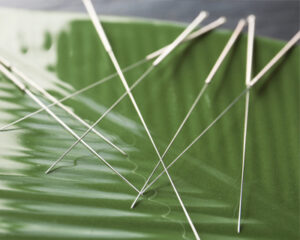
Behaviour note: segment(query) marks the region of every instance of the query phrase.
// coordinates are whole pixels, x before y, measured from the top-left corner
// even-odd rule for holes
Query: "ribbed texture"
[[[17,130],[0,133],[0,239],[32,240],[107,239],[193,239],[193,235],[169,183],[165,176],[158,181],[132,211],[128,209],[137,194],[79,144],[59,165],[58,169],[49,175],[43,173],[75,140],[44,112],[19,124]],[[246,164],[241,239],[299,239],[299,70],[299,46],[251,90],[246,159]],[[244,108],[244,97],[170,169],[170,173],[202,239],[233,239],[237,238],[236,229],[241,167]],[[162,154],[204,83],[205,79],[230,36],[229,32],[216,31],[181,46],[167,58],[132,92]],[[51,53],[56,55],[55,71],[57,77],[77,90],[115,72],[90,22],[52,14],[38,15],[17,12],[20,26],[25,25],[24,39],[33,34],[27,24],[34,19],[40,30],[33,33],[54,39],[47,49],[32,44],[28,46],[28,54],[43,56],[44,62]],[[158,159],[127,96],[96,128],[128,153],[129,157],[125,158],[92,133],[85,139],[101,155],[140,189]],[[246,36],[243,35],[229,54],[165,158],[165,163],[170,163],[245,87]],[[121,66],[125,67],[141,59],[148,54],[169,43],[182,31],[183,27],[172,24],[132,21],[106,21],[103,25]],[[124,91],[121,81],[116,77],[65,103],[80,116],[93,123]],[[0,127],[38,108],[28,97],[23,95],[1,75],[0,78]],[[253,77],[284,44],[273,41],[257,38],[255,44]],[[86,129],[56,107],[51,108],[79,135]],[[149,62],[125,74],[130,85],[149,67]],[[29,72],[35,67],[39,67],[38,59],[26,58],[26,54],[22,57],[28,64],[23,70]],[[17,29],[11,28],[12,35],[0,37],[8,41],[21,45]],[[51,30],[52,19],[60,19],[62,28],[56,34]]]

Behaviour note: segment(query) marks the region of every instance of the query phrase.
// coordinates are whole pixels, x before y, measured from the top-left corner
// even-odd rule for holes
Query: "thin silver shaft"
[[[211,24],[210,24],[204,27],[204,31],[196,33],[198,34],[196,35],[194,35],[193,38],[189,38],[192,39],[198,37],[208,31],[213,29],[218,26],[225,21],[221,18]],[[46,172],[46,173],[50,172],[53,168],[54,167],[80,142],[78,140],[72,144],[58,159],[54,162]],[[124,93],[105,113],[91,126],[94,127],[98,124],[99,124],[102,119],[127,95],[127,93]],[[130,89],[132,91],[141,80],[142,80],[153,70],[154,66],[152,66],[140,77]],[[90,131],[90,129],[88,129],[81,137],[82,140]],[[153,58],[152,57],[150,58],[145,58],[149,60]],[[202,29],[203,28],[199,29],[202,30]],[[157,52],[156,50],[155,54]]]
[[[240,34],[242,30],[245,25],[245,20],[240,20],[232,34],[221,53],[213,67],[205,80],[205,83],[198,95],[194,101],[190,109],[182,122],[165,150],[162,156],[163,159],[167,153],[178,135],[189,118],[194,109],[200,100],[201,97],[205,91],[207,87],[211,82],[216,73],[219,68],[235,42]],[[143,194],[143,191],[146,186],[156,171],[159,165],[159,162],[158,162],[148,177],[139,193],[132,204],[131,207],[132,208],[134,207],[141,194]]]
[[[66,124],[44,104],[29,90],[25,87],[25,85],[21,82],[9,71],[1,64],[0,65],[0,71],[10,80],[19,88],[23,91],[34,101],[40,106],[45,109],[46,112],[66,130],[71,134],[74,138],[79,139],[79,136]],[[92,153],[106,165],[114,172],[125,182],[132,188],[136,191],[139,192],[139,190],[129,181],[120,173],[114,168],[101,156],[91,147],[85,142],[86,141],[81,140],[81,143]]]
[[[116,69],[122,82],[135,109],[153,146],[156,153],[161,163],[164,168],[166,173],[175,193],[182,208],[187,219],[196,238],[200,240],[200,238],[188,213],[175,186],[167,170],[155,143],[147,126],[137,104],[132,94],[125,78],[121,70],[117,60],[113,52],[106,35],[100,23],[94,8],[90,0],[82,0],[86,8],[97,31],[98,35],[110,57],[112,62]],[[164,57],[174,49],[174,45],[173,48],[170,48],[156,59],[153,64],[154,67],[160,62],[161,62]],[[196,18],[199,22],[200,15]],[[193,28],[188,26],[192,32]],[[191,23],[196,24],[196,20]],[[175,42],[179,39],[177,38],[174,42]],[[184,31],[185,34],[188,31]],[[160,56],[165,55],[162,57]]]
[[[247,134],[248,122],[249,104],[250,92],[247,92],[246,96],[245,107],[244,129],[243,142],[242,164],[241,177],[240,195],[239,204],[238,221],[237,228],[237,232],[240,233],[241,218],[242,202],[243,192],[244,176],[245,168],[246,146]],[[251,15],[247,18],[248,24],[247,54],[246,67],[246,72],[245,83],[247,87],[250,86],[252,73],[253,51],[254,40],[255,26],[255,16]]]
[[[61,103],[82,93],[91,89],[108,81],[119,75],[116,73],[114,73],[89,85],[81,89],[76,91],[73,93],[62,98],[56,102],[51,104],[47,105],[47,109],[56,105],[60,102]],[[44,108],[41,108],[20,118],[4,126],[0,127],[0,132],[22,121],[34,116],[35,115],[45,110]],[[141,60],[123,69],[123,72],[126,72],[139,66],[142,64],[147,62],[146,58]],[[1,58],[0,56],[0,61],[3,62]]]
[[[87,127],[88,128],[90,128],[90,125],[64,105],[60,102],[54,96],[50,94],[44,89],[33,81],[26,75],[17,68],[13,66],[10,62],[6,60],[6,65],[8,62],[7,68],[12,72],[22,79],[27,83],[44,95],[45,97],[53,103],[57,103],[57,105],[75,119],[80,123]],[[110,145],[124,155],[128,155],[125,152],[113,143],[103,135],[93,128],[92,127],[92,131]],[[0,58],[3,59],[3,58],[4,57]]]
[[[201,137],[214,125],[233,107],[238,101],[248,90],[249,89],[246,89],[232,101],[216,118],[197,136],[181,153],[168,165],[167,169],[169,169],[177,160],[181,158],[184,153],[188,151]],[[159,175],[148,185],[146,187],[144,190],[144,192],[148,190],[164,173],[164,171],[165,170],[161,171]]]
[[[186,116],[180,126],[171,140],[169,144],[164,152],[162,156],[163,159],[177,136],[181,130],[185,123],[188,119],[194,108],[200,99],[208,85],[208,84],[205,83],[196,99],[193,104],[191,108]],[[134,208],[135,205],[141,195],[142,194],[143,194],[145,188],[152,177],[156,171],[160,164],[160,161],[158,161],[158,162],[155,166],[150,175],[149,175],[142,188],[133,202],[131,206],[131,208]]]
[[[108,108],[98,120],[91,126],[92,128],[99,124],[102,119],[117,106],[119,102],[121,102],[124,97],[127,96],[127,92],[125,92],[112,106]],[[78,140],[72,144],[59,158],[55,161],[45,173],[47,174],[48,173],[66,156],[80,141]],[[152,65],[130,88],[130,92],[131,91],[149,74],[152,71],[154,67]],[[214,29],[212,28],[218,26],[217,23],[220,24],[220,20],[224,21],[221,19],[219,19],[219,21],[215,23],[210,26],[208,24],[209,28],[210,29]],[[89,129],[79,138],[82,139],[90,132],[90,129]],[[202,34],[206,32],[208,30],[204,31],[203,30]],[[200,34],[201,33],[198,33],[198,37]],[[147,59],[143,60],[146,61],[146,60]]]
[[[181,123],[179,127],[174,135],[171,140],[169,144],[165,150],[163,156],[164,157],[169,150],[175,140],[178,135],[189,118],[195,108],[199,102],[204,93],[208,86],[208,83],[204,83],[204,84],[198,95],[194,101],[190,109],[186,115],[184,119]]]
[[[84,134],[65,151],[50,167],[45,173],[47,174],[48,173],[66,156],[80,141],[82,139],[91,131],[91,128],[93,128],[98,124],[99,124],[101,120],[115,108],[127,95],[127,92],[126,92],[120,97],[103,113],[101,117],[99,117],[97,121],[91,125],[91,126]],[[150,67],[130,88],[131,91],[152,71],[153,67],[152,64]]]
[[[186,152],[218,121],[219,120],[237,103],[239,99],[247,93],[267,72],[270,69],[280,60],[280,58],[290,50],[300,39],[300,30],[279,52],[279,53],[275,55],[259,73],[252,79],[251,84],[226,107],[212,122],[209,126],[188,145],[167,167],[168,169]],[[148,190],[164,173],[164,169],[144,190],[144,192]],[[276,59],[276,61],[273,60]]]
[[[112,79],[113,77],[118,76],[117,72],[108,76],[77,91],[61,99],[54,103],[47,105],[48,109],[49,108],[58,104],[58,102],[62,103],[63,102],[86,91],[99,85],[107,81]],[[222,17],[217,20],[201,28],[197,31],[190,34],[184,41],[195,39],[197,37],[199,37],[207,32],[212,30],[216,28],[225,22],[227,20],[223,17]],[[146,56],[146,58],[138,61],[135,63],[122,69],[123,73],[135,68],[158,56],[162,53],[161,49],[159,50],[154,52]],[[26,115],[2,127],[0,127],[0,132],[14,125],[43,111],[45,110],[41,107],[40,109]],[[5,59],[2,59],[0,56],[0,61],[4,63],[5,63]]]
[[[249,104],[250,92],[247,92],[246,97],[245,106],[245,110],[244,127],[243,146],[242,161],[241,180],[240,191],[239,208],[238,215],[238,219],[237,232],[240,233],[241,217],[242,202],[243,192],[244,175],[245,167],[245,162],[246,150],[246,146],[247,132],[248,120]]]

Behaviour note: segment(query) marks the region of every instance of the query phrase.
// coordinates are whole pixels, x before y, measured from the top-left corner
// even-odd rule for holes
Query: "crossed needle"
[[[187,219],[194,234],[195,238],[201,240],[190,217],[184,205],[172,179],[166,168],[164,163],[155,143],[139,108],[123,74],[116,58],[105,33],[95,11],[95,10],[90,0],[82,0],[92,21],[100,39],[110,58],[112,62],[131,101],[145,130],[154,149],[162,165],[169,180]],[[179,45],[198,24],[207,16],[207,12],[201,12],[183,32],[170,44],[162,54],[157,57],[150,67],[145,73],[149,72],[163,60],[175,47]]]
[[[113,73],[104,78],[99,80],[68,95],[58,100],[51,104],[47,105],[48,108],[55,106],[67,100],[85,92],[106,82],[119,75],[117,73]],[[206,33],[218,27],[226,22],[226,18],[221,17],[216,20],[194,32],[190,34],[187,38],[189,40],[191,40],[201,36]],[[149,54],[144,58],[122,69],[123,74],[124,73],[136,68],[149,61],[154,59],[162,53],[163,48]],[[20,118],[1,127],[0,128],[0,132],[6,130],[15,125],[45,110],[41,108],[24,116]],[[6,66],[12,66],[6,59],[0,57],[0,64],[1,62]],[[186,39],[182,42],[188,41]]]
[[[232,47],[242,30],[245,25],[245,20],[240,20],[227,43],[224,48],[216,62],[212,68],[206,79],[204,84],[193,103],[191,107],[186,115],[184,119],[181,123],[179,127],[162,155],[163,159],[167,153],[178,135],[189,118],[208,86],[211,82],[214,76],[219,68]],[[132,204],[131,207],[132,208],[134,207],[140,195],[144,193],[144,190],[151,178],[153,176],[160,164],[160,162],[158,162],[154,168],[145,182],[140,192]]]
[[[226,20],[221,18],[214,22],[191,34],[193,30],[206,16],[207,12],[201,12],[183,32],[169,45],[149,55],[144,59],[126,68],[124,72],[134,68],[147,61],[156,58],[151,65],[131,87],[129,87],[112,49],[105,33],[90,0],[82,0],[88,12],[101,41],[111,60],[117,72],[112,75],[59,100],[55,98],[20,71],[9,63],[6,59],[0,57],[0,71],[22,91],[42,108],[20,119],[1,128],[2,130],[15,124],[42,111],[46,111],[50,115],[77,140],[67,151],[72,149],[77,143],[81,142],[84,146],[113,171],[132,188],[139,194],[131,206],[132,208],[139,197],[150,187],[164,174],[166,174],[188,221],[196,239],[200,239],[196,229],[185,207],[170,175],[168,169],[186,152],[215,124],[238,102],[242,96],[246,95],[243,146],[242,167],[238,223],[237,231],[240,232],[243,184],[244,178],[248,117],[249,108],[250,90],[278,61],[285,54],[300,40],[300,31],[295,34],[286,44],[266,65],[253,79],[251,79],[252,65],[253,47],[255,23],[255,17],[251,15],[247,18],[248,24],[247,63],[246,70],[246,88],[204,129],[166,168],[163,159],[199,101],[201,97],[213,78],[215,74],[245,25],[245,21],[241,19],[205,81],[204,85],[200,91],[190,109],[171,140],[163,155],[160,154],[131,91],[161,62],[181,43],[197,37],[221,24]],[[154,149],[159,159],[159,160],[140,191],[83,140],[88,133],[92,131],[124,155],[126,153],[93,128],[126,96],[129,96]],[[61,103],[67,99],[75,96],[95,86],[103,83],[118,75],[126,91],[92,126],[91,126]],[[48,108],[57,105],[77,120],[89,129],[80,137],[54,113]],[[27,87],[20,79],[36,89],[53,103],[47,106],[40,101]],[[148,183],[160,164],[162,165],[164,170],[149,184]],[[65,156],[66,152],[45,172],[47,173]]]
[[[208,130],[212,127],[231,109],[253,86],[273,67],[300,39],[300,31],[294,35],[278,53],[273,57],[257,75],[253,78],[252,79],[247,87],[222,111],[204,130],[180,153],[167,167],[167,169],[168,169],[175,164],[174,163],[184,155],[199,139],[203,137]],[[145,187],[143,192],[147,191],[164,173],[163,169],[154,180],[153,180]]]
[[[242,162],[241,179],[240,194],[239,207],[237,232],[240,233],[241,218],[242,202],[243,187],[244,179],[245,161],[246,153],[246,147],[247,131],[248,121],[249,105],[250,95],[250,91],[247,91],[245,98],[245,107],[244,128],[243,145]],[[254,35],[255,29],[255,17],[252,15],[250,15],[247,20],[248,20],[248,34],[247,51],[246,72],[246,87],[249,87],[251,83],[252,64],[253,54]]]
[[[22,91],[41,107],[56,121],[66,130],[76,139],[79,140],[80,138],[80,142],[93,154],[106,165],[114,172],[125,182],[132,188],[136,191],[139,192],[139,190],[128,180],[112,166],[99,154],[83,140],[65,123],[42,102],[14,75],[2,64],[0,64],[0,71]]]

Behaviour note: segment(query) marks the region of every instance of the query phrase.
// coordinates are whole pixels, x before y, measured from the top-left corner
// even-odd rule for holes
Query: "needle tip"
[[[237,228],[237,233],[240,234],[241,224],[240,218],[238,219]]]
[[[133,203],[130,208],[133,209],[135,207],[135,203]]]
[[[128,154],[122,150],[119,151],[126,157],[128,157]]]
[[[136,198],[133,202],[130,208],[133,209],[135,206],[141,194],[144,194],[140,192],[139,192],[138,196]]]

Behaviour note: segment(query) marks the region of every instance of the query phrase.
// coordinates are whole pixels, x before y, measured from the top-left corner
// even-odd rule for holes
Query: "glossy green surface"
[[[169,170],[200,235],[202,240],[235,239],[299,239],[299,58],[300,48],[296,47],[267,75],[251,91],[242,223],[241,235],[236,234],[241,165],[244,106],[243,99],[212,128]],[[47,114],[43,112],[19,124],[16,130],[0,132],[0,239],[11,240],[60,239],[193,239],[193,235],[166,176],[162,177],[132,211],[129,207],[137,194],[79,144],[53,173],[45,176],[44,172],[75,140]],[[80,15],[24,12],[8,10],[0,10],[0,54],[5,56],[37,82],[59,98],[113,73],[114,69],[91,24]],[[180,47],[173,53],[136,88],[133,93],[159,148],[163,152],[202,86],[205,78],[230,35],[224,31],[216,31]],[[99,153],[139,188],[140,188],[158,160],[128,97],[96,127],[128,153],[129,157],[125,158],[92,133],[85,139]],[[246,38],[243,34],[225,61],[165,159],[166,164],[170,162],[244,89]],[[120,19],[105,20],[104,26],[121,66],[128,66],[173,40],[182,30],[182,26],[168,23]],[[125,91],[118,78],[114,78],[65,103],[77,114],[92,123]],[[4,77],[0,75],[0,127],[39,108],[33,101],[18,90]],[[265,39],[257,38],[255,42],[254,61],[254,76],[283,45],[283,43]],[[86,129],[56,107],[52,107],[54,111],[80,135]],[[148,68],[149,62],[125,74],[131,84]]]

